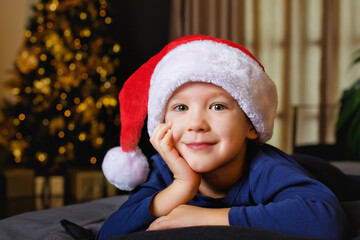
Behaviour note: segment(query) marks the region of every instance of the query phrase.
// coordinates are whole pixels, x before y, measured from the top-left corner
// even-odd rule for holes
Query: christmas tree
[[[61,173],[66,166],[99,166],[106,151],[110,148],[118,144],[118,134],[113,134],[119,132],[119,117],[117,95],[122,83],[117,79],[121,52],[121,45],[111,36],[114,29],[113,19],[111,13],[110,3],[105,0],[41,0],[34,8],[34,14],[31,18],[25,34],[25,41],[16,60],[14,77],[8,83],[8,87],[15,96],[15,103],[9,106],[3,114],[0,144],[6,147],[11,154],[9,161],[16,166],[24,166],[36,168],[38,174],[52,174]]]

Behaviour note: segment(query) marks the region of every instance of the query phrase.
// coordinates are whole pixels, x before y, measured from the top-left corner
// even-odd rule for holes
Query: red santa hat
[[[164,122],[165,110],[167,102],[177,88],[186,82],[202,82],[211,83],[221,87],[233,97],[251,121],[259,135],[257,142],[265,142],[271,138],[273,130],[273,126],[277,105],[277,94],[275,85],[266,73],[263,67],[247,49],[230,41],[201,35],[194,35],[180,38],[170,43],[132,74],[124,84],[119,96],[121,123],[120,146],[109,150],[104,159],[102,167],[104,174],[109,181],[120,189],[130,191],[140,184],[146,181],[149,171],[148,162],[138,145],[146,116],[149,118],[147,124],[149,136],[157,125]]]

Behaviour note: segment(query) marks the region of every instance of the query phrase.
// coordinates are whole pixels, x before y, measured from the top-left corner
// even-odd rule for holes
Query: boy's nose
[[[198,132],[207,131],[211,128],[210,127],[207,120],[206,121],[206,116],[202,113],[198,111],[195,111],[191,113],[189,117],[188,124],[187,122],[188,128],[187,126],[188,131],[193,131]]]

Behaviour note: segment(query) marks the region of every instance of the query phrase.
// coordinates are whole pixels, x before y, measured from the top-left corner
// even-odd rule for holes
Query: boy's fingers
[[[161,124],[157,125],[152,134],[152,135],[150,139],[154,139],[161,140],[169,129],[170,129],[172,124],[171,125],[168,123],[163,123],[165,124]]]

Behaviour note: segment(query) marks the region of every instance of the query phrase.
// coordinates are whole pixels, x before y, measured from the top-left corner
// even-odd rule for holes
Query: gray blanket
[[[80,204],[75,204],[62,207],[39,211],[29,212],[0,220],[0,239],[4,240],[17,239],[30,239],[63,240],[74,240],[71,236],[67,234],[60,224],[60,220],[66,219],[79,225],[96,233],[109,215],[119,208],[120,205],[126,200],[128,196],[119,196],[97,200]]]

